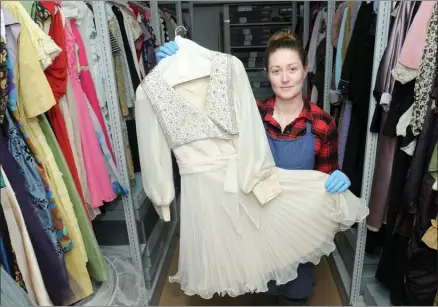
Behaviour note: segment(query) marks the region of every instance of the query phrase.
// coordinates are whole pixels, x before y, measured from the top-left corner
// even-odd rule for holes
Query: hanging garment
[[[136,61],[130,48],[129,39],[131,39],[127,34],[123,15],[121,11],[117,6],[113,5],[112,8],[114,14],[117,19],[120,29],[123,41],[123,44],[127,59],[131,78],[134,90],[138,87],[140,83],[139,74],[136,68]],[[129,101],[128,104],[129,106]]]
[[[90,116],[93,123],[94,130],[101,148],[105,161],[114,192],[118,195],[125,195],[129,192],[121,183],[122,180],[116,165],[114,155],[112,152],[111,145],[97,97],[91,75],[88,69],[88,64],[85,52],[85,48],[82,41],[80,33],[77,29],[75,20],[70,20],[70,24],[78,46],[78,56],[80,71],[80,77],[82,88],[86,97],[86,101]]]
[[[7,50],[5,41],[2,36],[1,38],[0,36],[0,124],[3,123],[5,112],[7,105],[7,95],[8,91],[7,84]]]
[[[13,249],[17,256],[18,264],[30,298],[43,306],[51,306],[52,302],[47,292],[56,288],[56,292],[52,292],[55,298],[61,298],[65,299],[66,289],[68,292],[68,283],[66,278],[63,284],[59,284],[62,288],[57,288],[57,283],[59,277],[65,277],[62,270],[58,272],[50,270],[45,272],[47,274],[44,279],[40,270],[40,264],[48,268],[53,264],[60,263],[59,259],[54,253],[56,261],[51,263],[45,261],[44,254],[38,255],[42,258],[37,258],[31,239],[30,235],[27,228],[32,226],[35,231],[39,225],[32,223],[26,223],[17,199],[16,195],[20,197],[20,195],[16,194],[5,173],[2,167],[1,171],[6,183],[6,187],[1,190],[1,203],[6,219]],[[6,144],[1,144],[2,151],[2,164],[12,168],[16,167],[12,158],[8,160]],[[40,237],[35,237],[32,239],[39,239],[41,244],[46,238],[50,251],[50,243],[44,234]],[[20,184],[18,170],[16,174],[8,172],[17,178],[16,183]],[[35,244],[35,248],[39,248],[43,247]],[[50,285],[49,281],[55,282]],[[10,165],[4,163],[9,161]],[[13,187],[18,187],[15,183]],[[54,303],[58,305],[63,303]],[[21,189],[18,193],[23,192]],[[3,156],[6,152],[6,157]]]
[[[100,53],[100,48],[94,18],[94,14],[91,8],[90,9],[91,4],[84,1],[67,1],[62,4],[64,9],[70,6],[77,8],[77,12],[76,22],[78,30],[80,33],[85,46],[85,51],[90,71],[93,81],[100,106],[102,107],[107,104],[107,99],[105,91],[104,79],[106,76],[103,71]]]
[[[367,50],[374,50],[375,34],[372,30],[377,16],[374,11],[372,2],[368,3],[362,2],[359,10],[352,37],[349,43],[347,53],[345,58],[339,85],[339,90],[345,95],[347,100],[352,102],[351,116],[343,164],[343,172],[350,178],[351,182],[350,190],[358,197],[361,193],[362,179],[364,162],[369,106],[369,94],[371,90],[371,80],[369,77],[372,73],[373,53]]]
[[[17,164],[24,179],[29,200],[37,215],[44,230],[51,242],[55,251],[63,262],[64,260],[64,252],[60,243],[59,243],[55,224],[50,211],[50,204],[45,192],[43,183],[36,161],[26,143],[22,137],[21,133],[14,122],[8,111],[7,110],[6,116],[7,130],[7,134],[5,138],[7,142],[9,151]]]
[[[78,114],[80,114],[79,119],[82,147],[87,176],[87,180],[91,194],[91,207],[99,207],[103,205],[103,202],[110,202],[116,198],[105,163],[95,132],[93,124],[89,113],[85,95],[80,85],[78,77],[77,61],[75,53],[75,38],[71,30],[70,24],[70,20],[66,20],[66,49],[72,88],[77,102]]]
[[[0,206],[0,245],[1,243],[0,250],[1,255],[0,260],[0,267],[1,265],[12,278],[13,276],[13,259],[14,261],[13,253],[13,249],[10,242],[10,237],[4,212],[2,206]],[[6,183],[0,188],[6,188]],[[4,182],[3,176],[1,176],[3,181]]]
[[[1,138],[0,142],[1,146],[1,156],[3,168],[9,175],[8,179],[14,192],[23,217],[33,248],[43,280],[51,301],[56,305],[63,305],[71,296],[70,286],[65,263],[56,253],[54,248],[44,230],[29,200],[25,185],[25,180],[21,174],[19,169],[12,156],[8,151],[5,138]],[[36,290],[35,282],[42,283],[37,279],[31,283]],[[33,263],[28,260],[29,266],[33,266]],[[39,303],[38,293],[35,294]],[[72,251],[66,254],[68,258]],[[20,271],[23,272],[20,267]]]
[[[72,148],[75,161],[78,169],[80,182],[84,193],[84,197],[88,207],[90,215],[96,214],[96,210],[99,211],[99,208],[95,209],[91,207],[91,193],[89,189],[87,181],[87,177],[82,148],[81,142],[80,129],[78,114],[76,106],[77,105],[75,97],[73,91],[71,87],[71,79],[69,75],[67,78],[67,83],[66,96],[62,97],[59,102],[62,113],[65,119],[66,127]]]
[[[16,53],[12,52],[8,52],[7,64],[8,66],[8,72],[7,76],[8,80],[8,108],[17,124],[18,127],[31,153],[35,153],[35,147],[31,138],[27,132],[27,127],[22,110],[20,113],[20,109],[17,104],[17,88],[14,80],[20,80],[20,78],[15,78],[14,67]],[[57,235],[58,240],[65,252],[67,252],[74,246],[70,238],[63,220],[59,213],[59,208],[58,210],[59,203],[55,200],[55,196],[52,192],[53,185],[52,185],[46,172],[42,161],[34,154],[38,167],[38,171],[42,180],[51,212]],[[26,60],[33,65],[38,65],[38,62],[32,62],[32,55]],[[10,36],[9,43],[10,45],[13,41],[12,36]],[[12,16],[7,14],[5,9],[6,16],[9,20]],[[25,35],[20,38],[25,41]],[[24,63],[25,59],[19,58],[20,62],[22,59]],[[12,34],[14,29],[12,28],[10,33]],[[7,50],[18,50],[13,48]],[[26,68],[26,65],[17,67],[22,67]]]
[[[402,2],[399,7],[392,27],[388,43],[378,69],[378,75],[373,93],[377,103],[371,127],[371,132],[378,133],[377,154],[376,164],[374,170],[373,181],[369,203],[370,214],[367,218],[367,223],[368,229],[375,232],[379,231],[383,223],[386,210],[393,166],[394,157],[396,149],[397,138],[385,136],[382,132],[385,124],[392,99],[392,94],[395,80],[392,76],[391,71],[395,65],[408,29],[415,14],[416,2]]]
[[[65,33],[61,14],[59,8],[54,1],[40,2],[51,15],[51,25],[48,33],[57,45],[61,47],[62,51],[60,53],[53,61],[52,65],[50,66],[44,71],[55,98],[56,103],[47,113],[50,119],[53,129],[68,165],[85,210],[87,210],[83,193],[79,179],[78,171],[75,162],[63,114],[59,105],[59,101],[61,97],[65,96],[66,92],[67,74],[67,60],[65,50]]]
[[[131,181],[135,181],[135,175],[130,146],[128,140],[129,139],[125,119],[129,117],[129,111],[128,107],[135,98],[135,92],[130,75],[128,63],[121,32],[121,28],[112,10],[111,5],[107,3],[106,6],[106,10],[110,34],[111,44],[115,66],[115,71],[121,109],[121,114],[122,132],[123,136],[126,160],[129,174]],[[106,119],[107,124],[109,121],[109,110],[107,105],[102,111]]]
[[[267,133],[268,143],[275,162],[276,166],[283,169],[294,170],[314,170],[315,157],[315,139],[312,133],[312,124],[307,120],[306,127],[306,134],[298,139],[290,140],[286,140],[276,139]],[[270,294],[281,294],[290,299],[300,299],[308,297],[311,293],[315,282],[315,270],[313,262],[298,265],[297,273],[298,275],[296,279],[280,286],[275,286],[275,281],[271,281],[268,285]]]
[[[405,293],[403,303],[404,306],[432,306],[437,289],[438,281],[437,256],[437,252],[429,248],[421,239],[430,226],[430,220],[437,218],[438,200],[437,192],[432,189],[435,180],[429,172],[429,163],[432,158],[434,148],[438,141],[438,117],[431,107],[431,100],[428,105],[424,126],[419,138],[414,158],[412,162],[407,184],[405,187],[405,198],[403,215],[399,223],[409,226],[402,230],[400,226],[396,231],[403,232],[410,238],[408,249],[408,260],[405,270]]]
[[[65,255],[65,261],[70,279],[70,283],[74,280],[79,280],[84,287],[87,282],[80,273],[81,267],[85,267],[86,253],[83,241],[66,187],[58,167],[39,124],[37,116],[49,110],[56,102],[43,71],[44,64],[54,55],[49,52],[60,48],[37,26],[23,25],[18,41],[17,64],[16,69],[18,73],[15,77],[17,83],[18,101],[12,113],[21,127],[24,136],[29,138],[28,145],[38,162],[43,166],[59,212],[66,226],[67,230],[73,241],[74,247]],[[20,7],[20,2],[5,1],[1,3],[22,23],[35,23],[24,15]],[[91,282],[88,275],[88,284],[91,289]],[[30,88],[34,89],[32,91],[24,90]]]
[[[235,296],[254,291],[265,292],[269,281],[274,280],[279,284],[284,284],[296,278],[298,264],[307,262],[318,263],[321,257],[330,253],[336,248],[333,241],[335,233],[363,220],[368,213],[367,207],[348,191],[341,194],[329,195],[323,186],[329,175],[316,171],[293,171],[276,168],[243,64],[237,58],[208,50],[188,40],[177,36],[176,41],[180,48],[179,53],[162,61],[143,81],[137,92],[136,109],[138,138],[144,188],[160,216],[166,221],[170,220],[170,205],[175,195],[172,167],[171,149],[176,156],[182,180],[181,203],[181,229],[179,271],[170,281],[180,283],[186,294],[192,295],[196,294],[208,299],[216,294]]]
[[[103,117],[101,112],[99,103],[98,99],[91,74],[89,68],[87,58],[85,52],[85,47],[82,40],[81,35],[78,30],[74,19],[71,19],[70,22],[71,30],[74,36],[77,50],[77,57],[79,66],[78,68],[80,76],[79,77],[83,91],[86,96],[88,101],[97,117],[99,123],[109,151],[114,162],[115,160],[115,156],[113,152],[109,136],[107,132]]]
[[[5,271],[1,266],[0,269],[0,285],[1,283],[0,292],[0,306],[38,306],[28,296],[26,292],[23,291],[9,275]]]
[[[404,71],[406,69],[408,75],[410,69],[418,73],[427,37],[427,31],[431,16],[435,5],[433,1],[421,1],[421,3],[418,11],[407,34],[399,56],[397,65],[394,69],[397,75],[402,75],[404,82],[405,83],[415,78],[417,74],[412,74],[412,79],[405,80]]]
[[[430,248],[436,250],[438,250],[438,224],[437,219],[433,219],[430,221],[431,225],[424,235],[423,234],[422,241]]]
[[[434,9],[430,21],[428,30],[426,43],[419,70],[418,76],[415,83],[415,100],[413,105],[412,116],[410,123],[414,136],[418,136],[421,132],[426,114],[427,105],[435,78],[435,74],[437,65],[438,39],[438,2],[435,2]]]
[[[74,213],[69,213],[75,215],[81,232],[85,247],[87,259],[87,267],[90,274],[96,281],[106,281],[108,277],[108,268],[98,245],[91,225],[88,219],[72,177],[65,159],[48,121],[44,116],[40,116],[40,124],[46,138],[49,146],[59,167],[64,179],[68,193],[72,201]],[[74,291],[76,293],[90,293],[90,289],[87,288],[87,283],[80,280],[78,280],[76,285],[71,286],[77,286],[81,289]],[[82,269],[81,273],[85,281],[89,280],[88,274],[84,267],[78,266],[78,270]]]

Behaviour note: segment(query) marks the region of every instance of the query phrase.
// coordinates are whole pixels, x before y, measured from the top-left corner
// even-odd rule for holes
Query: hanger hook
[[[182,25],[178,26],[175,30],[175,36],[185,36],[187,32],[187,29],[183,26]],[[181,30],[183,33],[183,35],[180,35]]]

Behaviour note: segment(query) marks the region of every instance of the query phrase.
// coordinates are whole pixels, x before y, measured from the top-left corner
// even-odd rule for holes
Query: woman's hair
[[[299,38],[294,34],[288,31],[281,31],[272,35],[268,41],[267,46],[264,57],[264,63],[266,71],[268,71],[269,63],[269,58],[271,54],[280,49],[286,49],[293,50],[297,52],[301,60],[304,67],[308,66],[307,65],[307,59],[304,48]]]

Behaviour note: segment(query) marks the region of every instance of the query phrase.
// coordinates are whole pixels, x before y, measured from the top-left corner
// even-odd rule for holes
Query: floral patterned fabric
[[[41,162],[36,160],[37,165],[45,191],[47,199],[49,202],[50,206],[49,206],[58,240],[65,252],[67,252],[73,248],[73,243],[67,232],[67,230],[58,210],[47,176]],[[14,70],[12,61],[8,56],[7,61],[7,69],[8,91],[7,105],[12,116],[16,121],[18,127],[31,153],[35,151],[31,139],[25,130],[20,118],[19,111],[17,107],[17,96],[14,78]]]
[[[0,124],[3,123],[5,111],[7,104],[7,94],[8,90],[7,85],[7,53],[6,44],[2,37],[0,37]]]
[[[418,136],[421,132],[424,122],[427,110],[427,105],[429,101],[434,80],[436,65],[437,67],[438,35],[438,2],[436,2],[433,11],[429,24],[426,43],[420,65],[418,76],[415,83],[415,97],[413,106],[412,117],[410,123],[414,136]]]
[[[40,174],[38,171],[38,167],[34,157],[29,149],[20,132],[13,120],[8,111],[6,113],[6,119],[8,126],[7,136],[8,142],[8,149],[19,167],[21,173],[25,179],[25,184],[29,197],[29,201],[36,213],[44,230],[51,242],[58,256],[62,259],[64,258],[64,253],[57,237],[55,225],[50,210],[50,204],[45,192],[44,185]]]

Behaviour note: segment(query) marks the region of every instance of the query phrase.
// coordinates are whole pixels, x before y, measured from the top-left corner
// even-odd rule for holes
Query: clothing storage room
[[[1,171],[0,242],[0,306],[434,306],[438,306],[438,106],[438,1],[125,1],[12,1],[1,1],[0,74]]]

